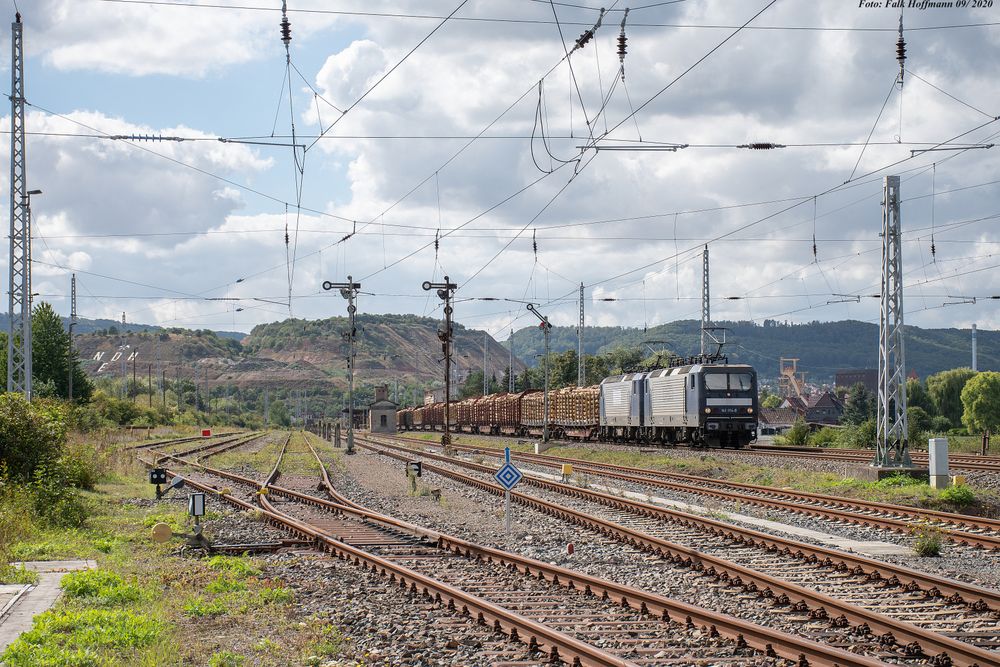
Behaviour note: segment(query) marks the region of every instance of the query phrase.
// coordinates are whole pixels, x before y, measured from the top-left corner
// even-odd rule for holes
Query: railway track
[[[764,486],[745,484],[711,478],[638,468],[542,454],[512,452],[512,457],[521,462],[557,470],[564,463],[572,464],[575,472],[641,485],[739,503],[746,503],[794,514],[803,514],[838,522],[848,522],[908,534],[916,529],[931,526],[944,538],[956,543],[1000,551],[1000,521],[994,519],[804,492],[791,491]],[[493,457],[503,456],[498,449],[451,444],[453,450]],[[440,447],[436,443],[406,438],[396,439],[425,446]]]
[[[806,612],[805,620],[828,619],[835,626],[849,624],[867,628],[883,636],[887,643],[899,645],[903,652],[927,651],[929,635],[939,634],[950,638],[949,647],[938,647],[954,660],[959,643],[978,649],[964,657],[973,665],[977,659],[1000,662],[1000,610],[1000,593],[858,556],[724,524],[715,520],[552,481],[527,476],[522,483],[584,501],[558,505],[543,497],[522,492],[512,494],[522,504],[651,552],[724,581],[739,580],[746,590],[777,599],[782,606]],[[489,479],[493,469],[486,466],[360,438],[357,445],[404,461],[423,457],[426,470],[500,496],[504,490]],[[456,473],[454,466],[474,470],[487,479]],[[449,466],[426,463],[426,458]]]
[[[492,664],[528,665],[561,662],[576,665],[650,665],[705,664],[748,665],[775,664],[869,666],[880,664],[878,660],[766,628],[626,586],[473,543],[366,510],[355,503],[343,504],[279,486],[280,460],[264,482],[214,469],[173,454],[167,459],[248,490],[242,494],[222,493],[218,484],[186,478],[190,483],[247,510],[254,507],[250,499],[255,497],[268,520],[316,543],[320,548],[389,579],[390,583],[414,595],[422,595],[477,623],[525,643],[529,653],[511,654],[509,649],[484,656]],[[317,454],[313,451],[329,489],[338,497]]]
[[[849,449],[828,449],[801,447],[791,448],[774,445],[755,445],[744,451],[766,454],[770,456],[793,458],[804,458],[854,462],[868,464],[872,459],[874,454],[873,450]],[[956,470],[969,470],[991,472],[1000,472],[1000,458],[991,456],[960,454],[949,454],[949,467]],[[910,455],[915,464],[924,466],[928,465],[928,454],[924,452],[911,450]]]

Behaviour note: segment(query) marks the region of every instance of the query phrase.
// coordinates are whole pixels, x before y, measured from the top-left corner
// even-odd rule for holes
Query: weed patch
[[[12,565],[0,563],[0,584],[10,584],[33,585],[38,583],[39,577],[36,572],[27,569],[22,565],[16,567]]]
[[[214,654],[209,658],[208,667],[242,667],[245,661],[245,657],[239,654],[226,650]]]
[[[149,595],[137,586],[126,582],[118,574],[102,569],[95,569],[69,573],[64,576],[61,583],[61,587],[69,598],[85,598],[90,605],[110,607],[127,605],[135,603],[148,599]]]
[[[75,610],[63,609],[56,611],[49,611],[35,617],[34,627],[15,641],[0,658],[10,667],[103,667],[107,665],[129,664],[127,658],[140,649],[152,645],[160,636],[163,629],[161,623],[147,616],[126,610],[111,610],[95,609]]]
[[[966,507],[973,504],[976,500],[976,496],[972,489],[965,485],[952,486],[942,491],[938,497],[942,500],[948,502],[959,507]]]
[[[921,557],[936,557],[940,555],[943,540],[940,531],[932,526],[924,524],[914,527],[911,532],[916,537],[913,547],[914,552]]]

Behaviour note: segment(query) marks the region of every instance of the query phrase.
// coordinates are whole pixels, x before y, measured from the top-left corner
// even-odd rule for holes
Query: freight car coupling
[[[753,366],[730,363],[722,355],[700,355],[684,359],[686,363],[652,371],[611,376],[594,386],[565,388],[549,392],[549,416],[546,424],[543,391],[534,390],[512,393],[499,393],[450,403],[449,429],[473,434],[522,437],[540,437],[546,427],[553,438],[562,439],[669,445],[684,443],[696,447],[721,447],[742,448],[757,440],[758,423],[757,376]],[[419,430],[444,431],[445,404],[440,402],[397,411],[398,431]]]

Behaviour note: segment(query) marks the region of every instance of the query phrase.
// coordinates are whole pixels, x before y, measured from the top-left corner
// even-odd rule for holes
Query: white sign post
[[[511,497],[510,492],[519,482],[524,475],[511,462],[510,450],[508,446],[505,450],[505,462],[502,467],[495,472],[494,477],[497,481],[505,490],[505,529],[506,539],[509,545],[511,530]]]

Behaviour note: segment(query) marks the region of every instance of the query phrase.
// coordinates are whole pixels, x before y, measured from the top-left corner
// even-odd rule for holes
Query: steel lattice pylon
[[[884,184],[882,230],[883,250],[880,318],[879,367],[876,456],[871,465],[878,467],[896,467],[913,466],[908,450],[906,383],[903,324],[903,276],[902,272],[899,176],[885,176]]]
[[[702,292],[701,341],[701,346],[700,351],[703,356],[706,352],[706,338],[708,335],[707,328],[711,326],[710,311],[709,248],[705,245],[703,253],[703,287]]]
[[[23,35],[21,17],[18,13],[12,27],[11,103],[10,241],[8,309],[9,317],[7,361],[7,391],[23,393],[29,401],[32,393],[31,292],[31,277],[30,266],[31,246],[30,223],[25,168],[23,53]]]

